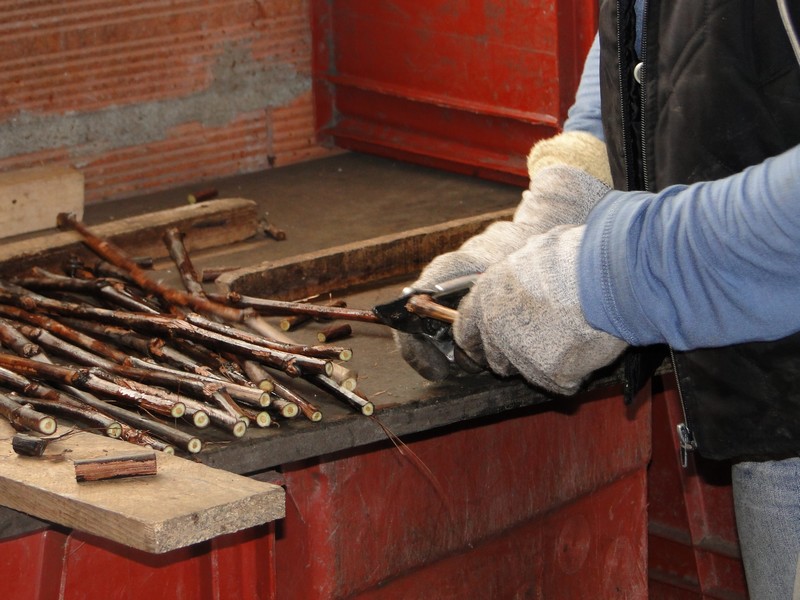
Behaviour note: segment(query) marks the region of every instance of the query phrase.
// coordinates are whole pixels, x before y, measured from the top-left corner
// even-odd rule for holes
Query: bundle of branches
[[[60,274],[37,268],[0,286],[0,412],[17,428],[51,435],[56,428],[55,416],[65,416],[80,426],[163,451],[200,452],[204,443],[198,431],[210,426],[239,439],[251,425],[268,428],[276,418],[289,418],[299,413],[314,422],[322,419],[321,411],[285,382],[295,378],[307,381],[367,416],[373,413],[373,405],[357,391],[351,373],[342,364],[353,356],[348,348],[326,344],[309,346],[293,343],[251,308],[240,308],[205,294],[177,229],[168,230],[163,239],[179,270],[185,289],[171,288],[151,278],[145,270],[112,243],[97,237],[72,215],[60,214],[58,226],[75,230],[99,257],[94,267],[73,261]],[[176,426],[183,421],[193,427]]]

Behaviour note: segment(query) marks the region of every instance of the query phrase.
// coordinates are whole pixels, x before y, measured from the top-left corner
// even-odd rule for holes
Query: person
[[[436,258],[423,270],[414,286],[424,287],[468,273],[481,273],[471,291],[461,301],[453,328],[457,361],[450,361],[418,336],[395,334],[402,357],[423,376],[434,381],[485,367],[502,376],[518,375],[555,394],[574,394],[596,370],[642,348],[668,346],[686,415],[680,431],[682,448],[716,460],[731,460],[735,513],[750,598],[800,598],[800,301],[800,50],[791,13],[800,14],[800,2],[727,1],[600,0],[598,36],[590,49],[576,97],[561,134],[535,144],[527,160],[530,182],[511,221],[495,223],[456,250]]]

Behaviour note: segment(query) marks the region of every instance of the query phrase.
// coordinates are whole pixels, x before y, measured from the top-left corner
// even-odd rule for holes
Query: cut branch
[[[117,438],[121,435],[121,428],[119,423],[110,417],[97,410],[82,403],[74,398],[55,389],[36,382],[5,368],[0,367],[0,383],[26,396],[25,401],[35,407],[48,413],[55,412],[85,423],[102,430],[108,437]]]
[[[57,424],[54,418],[48,415],[41,413],[30,406],[22,403],[24,400],[17,396],[0,393],[0,414],[7,418],[10,423],[16,427],[38,432],[47,435],[54,433],[57,428]]]
[[[135,413],[126,409],[99,399],[92,395],[79,390],[75,390],[75,397],[86,404],[119,420],[123,425],[122,439],[142,445],[151,445],[147,442],[149,433],[190,453],[198,453],[202,448],[202,441],[197,437],[149,417]]]
[[[12,448],[16,454],[33,457],[42,456],[49,442],[48,438],[43,438],[32,435],[21,433],[17,433],[12,438]]]
[[[97,254],[114,265],[126,271],[130,276],[141,288],[162,298],[171,304],[191,308],[201,313],[212,314],[228,321],[241,322],[248,316],[247,310],[241,310],[178,290],[161,285],[148,277],[147,273],[143,270],[116,245],[95,235],[81,222],[72,214],[60,213],[58,217],[58,226],[62,229],[71,229],[79,233],[83,238],[85,243]]]
[[[164,242],[172,259],[178,268],[182,282],[188,293],[194,296],[205,298],[205,293],[199,277],[193,265],[183,242],[184,236],[177,228],[171,227],[164,232]]]
[[[103,372],[98,369],[73,368],[45,363],[0,352],[0,365],[15,372],[34,378],[40,378],[79,387],[111,396],[126,403],[134,405],[143,409],[175,418],[181,417],[185,411],[185,405],[179,402],[172,402],[153,395],[137,392],[127,387],[121,386],[97,375]]]
[[[320,319],[334,319],[384,324],[377,314],[370,310],[356,309],[318,304],[286,301],[260,298],[243,295],[236,292],[230,292],[226,295],[209,294],[210,299],[223,302],[227,301],[234,306],[253,309],[263,315],[275,316],[296,315],[304,315]]]
[[[131,477],[152,476],[157,474],[157,461],[154,453],[83,459],[73,461],[76,482],[96,481]]]
[[[374,411],[374,405],[370,401],[363,398],[352,391],[345,388],[332,379],[322,375],[308,378],[308,380],[330,393],[335,397],[346,402],[348,404],[353,407],[366,416],[372,415]]]

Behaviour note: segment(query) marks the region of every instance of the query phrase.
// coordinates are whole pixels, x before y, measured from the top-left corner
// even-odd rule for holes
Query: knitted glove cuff
[[[576,131],[569,131],[537,142],[532,148],[527,158],[527,164],[529,179],[533,182],[540,171],[554,165],[569,165],[585,171],[611,187],[612,183],[609,160],[605,143],[589,133]]]

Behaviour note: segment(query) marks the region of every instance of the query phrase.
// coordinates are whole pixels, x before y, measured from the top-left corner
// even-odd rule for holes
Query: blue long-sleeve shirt
[[[667,343],[679,350],[761,340],[773,340],[800,331],[800,145],[733,176],[721,180],[685,186],[672,186],[658,193],[610,191],[589,216],[579,260],[579,291],[582,308],[589,324],[635,345]],[[601,138],[599,84],[599,51],[596,40],[589,55],[579,90],[564,129],[588,131]]]

